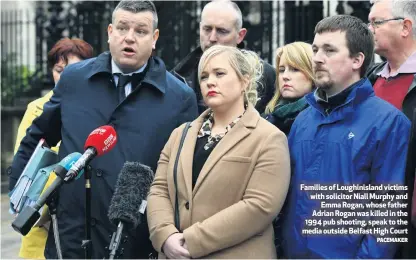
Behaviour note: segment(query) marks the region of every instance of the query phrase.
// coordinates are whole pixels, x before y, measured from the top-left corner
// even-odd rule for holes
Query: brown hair
[[[71,55],[77,56],[78,58],[83,59],[93,58],[93,50],[92,46],[83,40],[76,38],[71,39],[67,38],[63,38],[56,43],[48,53],[47,58],[47,63],[49,68],[51,68],[62,59],[67,63],[68,61],[68,56]]]

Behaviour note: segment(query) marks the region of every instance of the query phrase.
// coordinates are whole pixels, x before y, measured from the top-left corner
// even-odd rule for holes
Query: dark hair
[[[93,50],[92,46],[83,40],[77,38],[71,39],[67,38],[63,38],[56,43],[48,53],[47,57],[47,61],[48,67],[52,69],[56,63],[58,63],[62,58],[67,64],[69,55],[73,55],[78,57],[81,59],[87,59],[93,57]]]
[[[373,58],[374,46],[373,34],[372,33],[364,22],[358,18],[348,15],[337,15],[325,18],[316,25],[314,33],[319,34],[326,32],[332,32],[337,31],[346,32],[346,39],[348,50],[349,48],[350,57],[354,57],[360,53],[360,52],[364,54],[365,58],[362,66],[360,72],[360,76],[363,77],[365,73]]]
[[[153,29],[156,30],[158,25],[158,18],[156,8],[152,1],[144,0],[135,1],[133,0],[123,0],[119,2],[119,3],[115,8],[112,14],[112,23],[114,23],[115,17],[115,12],[120,9],[134,13],[144,12],[147,11],[151,12],[153,15]]]

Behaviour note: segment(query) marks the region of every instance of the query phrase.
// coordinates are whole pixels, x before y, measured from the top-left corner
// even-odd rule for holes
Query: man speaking
[[[92,160],[91,192],[92,196],[91,222],[92,258],[101,259],[108,257],[108,247],[112,233],[117,229],[107,218],[108,209],[118,175],[125,161],[136,161],[149,166],[155,170],[160,153],[169,136],[173,130],[184,122],[193,120],[197,115],[196,99],[192,89],[168,72],[162,60],[151,55],[159,36],[157,13],[153,4],[149,1],[121,1],[114,10],[111,23],[108,27],[108,39],[110,52],[103,53],[97,57],[68,66],[63,73],[49,102],[45,104],[43,112],[29,128],[13,161],[9,188],[12,189],[40,139],[45,138],[48,144],[53,145],[62,140],[59,152],[60,159],[72,152],[84,152],[84,143],[91,131],[102,125],[112,125],[117,133],[118,142],[110,152]],[[77,181],[62,186],[59,193],[59,202],[57,208],[58,226],[61,243],[63,258],[84,258],[84,252],[80,245],[85,237],[85,182]],[[138,226],[129,243],[133,246],[124,250],[123,258],[148,258],[152,249],[146,222]],[[50,232],[45,250],[45,258],[57,258],[53,236]]]

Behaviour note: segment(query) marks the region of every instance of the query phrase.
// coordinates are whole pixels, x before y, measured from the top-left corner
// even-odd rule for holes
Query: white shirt
[[[113,59],[111,60],[112,72],[114,77],[114,81],[116,88],[117,86],[119,77],[114,73],[121,73],[119,74],[130,76],[135,73],[139,73],[143,71],[146,68],[147,64],[146,62],[141,68],[136,71],[126,74],[121,71],[121,70],[114,61]],[[131,93],[132,89],[131,82],[129,82],[125,87],[125,91],[126,97]]]

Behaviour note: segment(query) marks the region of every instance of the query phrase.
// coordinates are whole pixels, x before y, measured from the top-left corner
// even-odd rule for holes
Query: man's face
[[[384,20],[395,18],[391,12],[391,3],[388,1],[382,1],[374,4],[369,15],[368,19],[370,23],[369,29],[373,32],[375,43],[375,52],[380,55],[384,57],[386,53],[394,52],[400,45],[401,37],[400,38],[401,28],[401,24],[402,20],[396,20],[386,21]],[[382,20],[382,24],[370,24],[373,22],[377,22]]]
[[[246,29],[237,30],[236,23],[237,16],[235,12],[232,8],[228,6],[223,6],[222,9],[220,4],[212,4],[204,8],[201,16],[200,29],[200,44],[203,51],[216,44],[231,46],[236,46],[243,40],[246,33]]]
[[[346,87],[355,82],[351,81],[354,77],[355,73],[359,73],[360,66],[355,62],[354,58],[350,58],[349,50],[347,46],[346,33],[339,31],[333,32],[325,32],[320,34],[316,34],[313,43],[313,69],[315,74],[316,86],[323,89],[329,95],[335,94],[341,91]]]
[[[117,10],[114,19],[114,24],[110,24],[108,28],[109,46],[112,57],[116,63],[124,73],[128,73],[137,70],[145,64],[151,56],[152,50],[155,46],[159,35],[159,30],[153,30],[153,14],[149,11],[134,13],[123,10]]]

